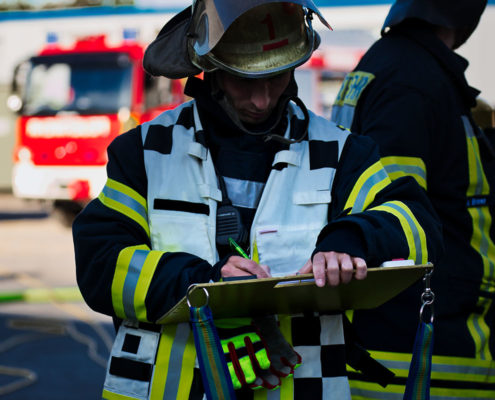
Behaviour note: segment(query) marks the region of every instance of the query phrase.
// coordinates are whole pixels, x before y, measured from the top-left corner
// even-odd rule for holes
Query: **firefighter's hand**
[[[264,339],[260,336],[261,334],[259,330],[252,322],[250,318],[236,318],[232,319],[224,319],[216,320],[215,323],[234,388],[239,389],[244,386],[254,389],[264,388],[273,389],[279,386],[281,382],[279,377],[271,372],[270,368],[271,363]]]
[[[281,332],[277,321],[273,315],[269,315],[267,316],[258,316],[253,318],[253,322],[264,341],[271,362],[270,369],[275,376],[281,377],[285,377],[293,374],[295,369],[301,365],[302,359],[301,357],[286,340]]]
[[[314,255],[312,260],[308,260],[302,268],[298,271],[300,274],[313,273],[315,280],[317,286],[322,287],[326,284],[332,286],[336,286],[341,283],[349,283],[354,274],[355,279],[361,280],[365,278],[367,274],[367,266],[364,259],[357,257],[353,257],[345,253],[332,252],[319,252]]]
[[[261,265],[252,260],[248,259],[238,256],[230,256],[226,264],[221,268],[221,277],[231,277],[242,276],[255,275],[259,278],[267,278],[271,276],[270,272],[269,267],[265,265]]]

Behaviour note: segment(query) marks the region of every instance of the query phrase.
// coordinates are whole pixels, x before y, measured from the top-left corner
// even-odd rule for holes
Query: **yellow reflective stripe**
[[[161,257],[164,253],[160,251],[151,251],[147,245],[127,247],[121,251],[118,258],[112,286],[112,299],[115,311],[119,317],[124,318],[148,322],[145,300],[151,281],[159,261]]]
[[[184,354],[182,361],[181,376],[178,389],[178,399],[188,399],[193,379],[193,374],[196,357],[196,352],[195,348],[193,332],[191,331],[185,347]]]
[[[148,292],[151,281],[157,266],[164,252],[161,251],[151,250],[148,254],[140,272],[135,290],[134,301],[135,314],[139,321],[148,321],[147,316],[147,312],[145,304],[145,299]]]
[[[150,400],[163,400],[163,396],[165,388],[166,379],[168,374],[169,361],[175,335],[178,326],[174,324],[172,325],[163,325],[159,345],[157,352],[155,367],[155,372],[153,376],[150,395]]]
[[[175,399],[188,398],[188,395],[183,397],[178,396],[179,390],[189,393],[193,378],[193,369],[194,364],[183,365],[184,360],[189,363],[191,356],[196,358],[196,353],[195,348],[191,341],[192,331],[187,323],[179,323],[173,332],[173,336],[163,328],[162,335],[167,334],[167,340],[172,338],[172,344],[170,350],[166,353],[167,359],[162,361],[168,363],[167,372],[163,389],[163,399]],[[185,357],[188,352],[192,353]],[[188,372],[186,369],[191,368]]]
[[[253,393],[253,400],[267,400],[267,396],[268,394],[266,389],[262,390],[260,389],[258,390],[254,390]]]
[[[398,201],[397,201],[391,201],[370,209],[371,210],[381,211],[390,213],[398,219],[405,235],[410,252],[408,256],[409,259],[415,260],[416,264],[424,264],[428,262],[428,255],[425,232],[410,209],[403,203]]]
[[[495,362],[492,360],[483,360],[472,358],[460,357],[438,356],[432,356],[432,373],[431,378],[437,380],[447,380],[459,382],[474,382],[495,384]]]
[[[104,205],[114,210],[119,212],[133,220],[137,223],[144,229],[148,236],[150,234],[147,216],[147,204],[145,199],[138,193],[129,187],[109,178],[98,198]]]
[[[472,220],[473,231],[470,243],[471,247],[480,255],[483,267],[483,275],[480,290],[495,294],[494,280],[495,282],[495,245],[490,236],[490,232],[492,225],[492,218],[488,206],[482,206],[480,207],[468,207],[468,212]],[[469,179],[469,184],[467,192],[467,197],[488,195],[490,192],[489,184],[483,169],[478,142],[468,118],[462,117],[466,133]],[[484,318],[492,302],[485,297],[478,297],[477,306],[483,309],[483,313],[472,313],[467,320],[467,326],[475,344],[475,350],[478,357],[482,359],[491,360],[492,356],[489,349],[490,329],[486,323]]]
[[[110,400],[136,400],[137,398],[111,392],[107,390],[103,390],[102,397],[103,399]]]
[[[149,247],[145,245],[140,245],[126,248],[120,251],[117,261],[111,288],[112,298],[112,303],[116,314],[119,318],[126,319],[128,318],[124,310],[123,295],[125,282],[131,260],[136,249],[149,250]]]
[[[252,253],[252,260],[256,262],[257,263],[259,263],[259,255],[257,247],[257,243],[255,240],[252,247],[253,248]]]
[[[492,390],[470,389],[444,388],[430,387],[430,400],[441,400],[445,399],[460,400],[468,400],[481,399],[485,400],[490,399],[495,399],[495,392]]]
[[[381,158],[381,161],[387,173],[392,180],[395,180],[404,176],[412,176],[418,183],[422,187],[426,190],[427,188],[427,176],[425,163],[421,158],[417,157],[391,156]]]
[[[281,378],[280,395],[280,399],[293,399],[294,395],[294,377],[292,376],[289,376]]]
[[[460,381],[486,383],[495,383],[495,361],[482,360],[473,358],[462,357],[442,356],[433,355],[432,360],[432,370],[431,379],[441,380]],[[395,373],[399,377],[407,377],[407,376],[412,355],[408,353],[400,353],[386,352],[370,350],[371,356],[381,362]]]
[[[280,394],[280,399],[293,399],[294,395],[294,376],[289,376],[281,379]],[[287,315],[279,315],[278,319],[280,331],[288,343],[292,346],[292,338],[291,321],[291,317]]]
[[[282,334],[288,343],[292,346],[291,322],[291,316],[287,315],[279,315],[278,318],[279,325],[279,329]]]
[[[485,317],[492,303],[492,299],[480,298],[479,297],[477,307],[478,307],[484,310],[481,314],[473,313],[468,317],[467,325],[471,335],[475,343],[476,356],[484,360],[491,360],[492,358],[489,346],[490,329],[485,320]]]
[[[432,372],[431,376],[432,384],[430,392],[432,400],[445,400],[450,399],[454,400],[485,399],[495,399],[495,391],[491,390],[437,387],[435,381],[455,382],[457,384],[465,382],[469,385],[473,382],[484,384],[495,384],[495,362],[463,357],[432,356]],[[378,384],[351,379],[350,383],[353,400],[359,399],[402,400],[405,387],[405,385],[389,384],[385,389]],[[407,378],[409,366],[412,355],[407,353],[397,353],[376,351],[369,351],[373,358],[380,362],[395,373],[397,378]],[[355,372],[354,370],[348,367],[348,371]]]
[[[352,400],[402,400],[405,389],[405,385],[390,384],[385,388],[381,387],[379,384],[352,380],[350,382],[352,396]],[[432,386],[430,389],[430,400],[454,400],[495,399],[495,393],[491,390],[469,389],[447,388],[441,388]]]
[[[352,213],[357,213],[365,210],[374,199],[377,193],[388,185],[391,181],[383,167],[380,161],[378,161],[366,169],[357,181],[350,194],[343,209],[352,208]]]
[[[110,178],[108,178],[105,186],[122,193],[128,196],[137,202],[147,211],[147,204],[146,199],[133,189],[128,186]]]
[[[403,398],[405,386],[403,385],[390,384],[385,388],[376,383],[353,380],[350,379],[349,382],[351,388],[352,400],[368,400],[372,399],[381,400],[387,399],[388,400],[402,400]],[[385,397],[384,393],[388,393]]]
[[[467,193],[468,196],[479,195],[489,195],[489,185],[483,170],[478,142],[472,131],[470,126],[466,126],[468,159],[469,167],[469,180],[470,182]]]
[[[174,324],[170,325],[164,325],[162,329],[155,367],[155,371],[152,382],[150,400],[162,400],[165,398],[184,399],[188,399],[193,379],[193,375],[196,357],[196,352],[194,343],[193,332],[189,330],[184,348],[176,343],[177,336],[182,333],[177,331],[178,325]],[[180,373],[177,371],[168,371],[171,365],[177,366],[179,363],[172,363],[170,358],[180,354]],[[173,374],[175,378],[169,379],[169,374]],[[173,354],[174,343],[177,351]],[[178,382],[176,382],[175,376],[179,377]],[[167,383],[172,386],[167,389]]]
[[[398,361],[410,363],[412,355],[408,353],[402,353],[386,352],[373,350],[369,350],[370,354],[375,358],[386,361],[393,361],[397,360]]]

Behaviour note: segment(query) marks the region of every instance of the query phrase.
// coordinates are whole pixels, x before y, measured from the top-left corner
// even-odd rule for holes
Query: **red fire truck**
[[[67,48],[59,45],[54,35],[49,35],[46,46],[37,55],[18,65],[15,72],[12,87],[13,94],[9,99],[10,108],[18,111],[12,185],[14,195],[20,198],[46,200],[57,206],[77,211],[90,199],[96,197],[105,183],[106,148],[117,135],[153,117],[167,108],[173,108],[184,101],[182,82],[152,77],[143,70],[142,61],[145,46],[137,42],[128,32],[119,45],[108,45],[105,36],[93,36],[80,39]]]

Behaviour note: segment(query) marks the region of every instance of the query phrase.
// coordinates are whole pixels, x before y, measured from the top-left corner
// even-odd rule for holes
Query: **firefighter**
[[[156,322],[185,295],[189,285],[243,275],[270,276],[313,272],[318,286],[335,285],[365,278],[367,269],[394,258],[412,259],[418,264],[435,261],[442,248],[438,221],[423,192],[411,177],[391,182],[380,162],[376,146],[370,139],[356,136],[306,109],[298,94],[293,69],[307,61],[320,41],[311,24],[315,15],[328,25],[311,0],[281,3],[253,1],[207,0],[198,1],[168,22],[146,52],[144,64],[149,73],[174,78],[187,78],[186,93],[194,99],[116,138],[108,149],[107,183],[98,198],[92,201],[76,218],[73,228],[78,286],[90,308],[113,317],[118,331],[104,384],[104,399],[202,398],[204,389],[197,368],[189,323],[160,326]],[[345,367],[342,315],[333,315],[279,316],[277,324],[287,340],[277,339],[292,358],[288,372],[274,367],[273,355],[278,349],[268,348],[272,360],[260,371],[253,361],[254,378],[243,367],[232,375],[238,398],[266,397],[268,387],[270,398],[350,399]],[[230,237],[251,254],[249,259],[240,256],[227,245]],[[203,80],[194,77],[204,71]]]
[[[435,266],[432,281],[434,295],[434,340],[431,385],[433,399],[495,399],[495,339],[493,332],[495,325],[495,237],[494,216],[495,154],[485,134],[475,123],[470,110],[475,104],[479,92],[468,85],[464,73],[469,63],[454,51],[468,39],[475,29],[486,6],[487,0],[397,0],[392,6],[384,23],[381,37],[367,52],[354,70],[345,79],[332,110],[332,120],[357,134],[370,137],[378,143],[382,162],[392,180],[408,175],[414,177],[428,196],[442,222],[445,244],[445,254]],[[398,374],[396,382],[385,389],[366,382],[358,375],[352,375],[352,393],[360,398],[402,399],[404,377],[406,376],[418,320],[416,312],[420,306],[421,287],[415,286],[379,308],[371,311],[356,311],[352,318],[361,343],[388,366],[394,365]]]

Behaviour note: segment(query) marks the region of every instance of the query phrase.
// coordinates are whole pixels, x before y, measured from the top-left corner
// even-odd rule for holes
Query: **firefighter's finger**
[[[313,272],[315,280],[317,286],[321,287],[325,286],[326,279],[325,277],[326,267],[327,261],[326,263],[325,253],[319,252],[313,256],[312,267]]]
[[[308,259],[305,264],[304,264],[302,268],[299,269],[297,273],[300,274],[304,274],[313,272],[312,271],[312,263],[311,259]]]
[[[354,263],[355,273],[355,279],[360,280],[365,279],[367,275],[367,265],[364,259],[357,257],[352,257],[353,265]]]
[[[226,264],[221,268],[221,276],[225,277],[244,276],[255,275],[259,278],[265,278],[270,277],[270,273],[267,266],[261,266],[255,262],[255,261],[238,256],[230,256]]]
[[[340,274],[341,282],[344,283],[348,283],[351,281],[354,271],[354,267],[352,258],[347,254],[343,253],[342,253],[337,256],[340,266]]]
[[[259,265],[261,269],[266,272],[267,276],[265,277],[269,277],[271,276],[270,267],[267,265],[261,264]],[[260,277],[259,275],[258,277]]]
[[[339,257],[340,253],[332,252],[325,253],[326,263],[326,273],[327,281],[330,286],[337,286],[340,282],[340,264]]]

